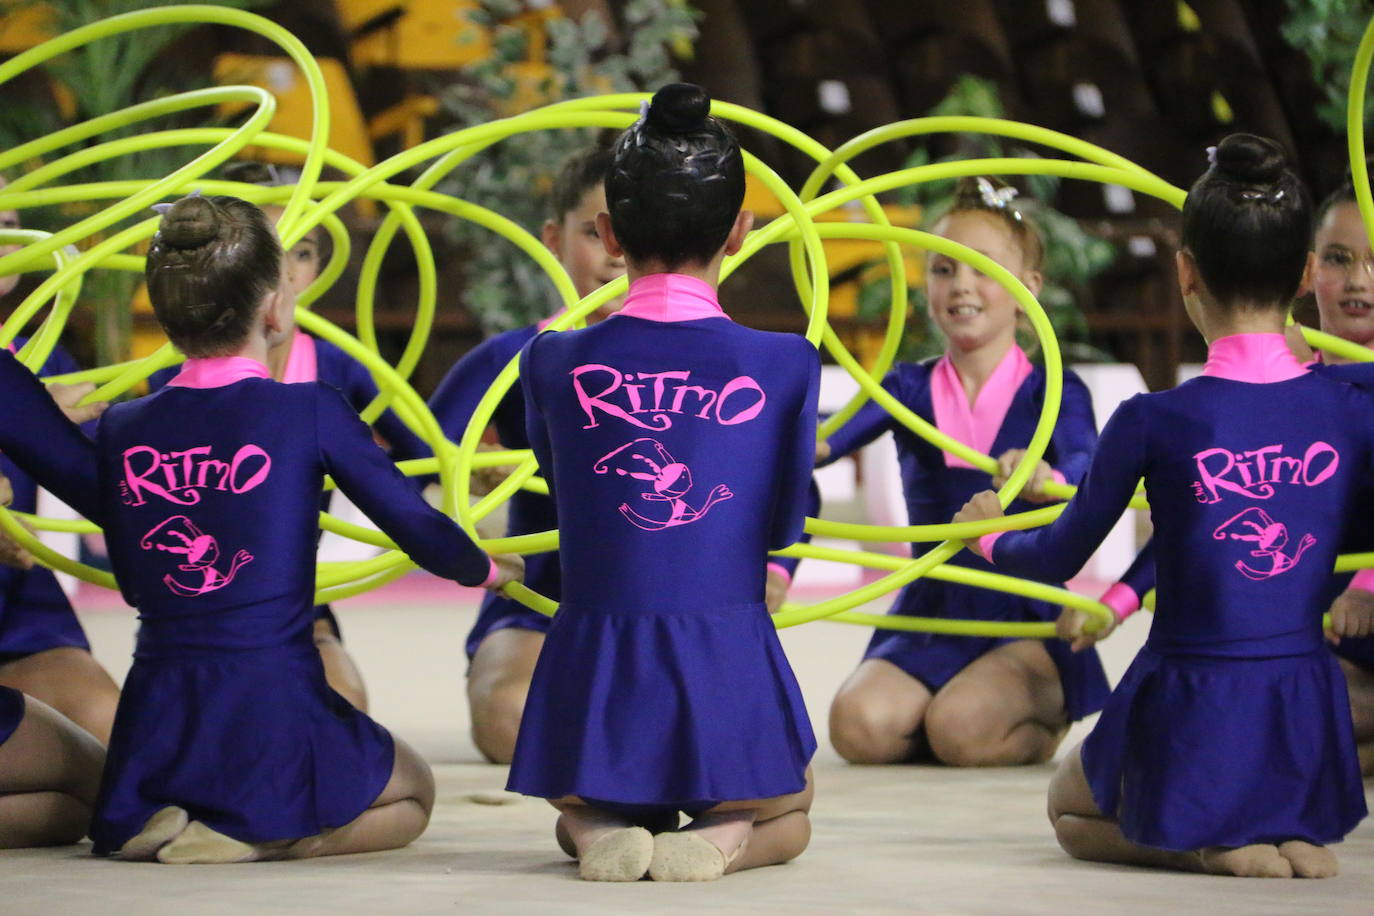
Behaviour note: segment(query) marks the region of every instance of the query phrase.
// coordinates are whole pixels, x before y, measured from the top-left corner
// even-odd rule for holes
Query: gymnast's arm
[[[1063,482],[1076,486],[1083,480],[1091,463],[1098,437],[1091,396],[1086,386],[1074,372],[1065,372],[1060,411],[1051,439],[1054,458],[1053,467]]]
[[[1121,579],[1109,587],[1103,594],[1099,600],[1113,610],[1119,620],[1123,621],[1142,607],[1142,599],[1156,584],[1154,542],[1152,537],[1137,555]]]
[[[485,585],[496,577],[496,564],[453,520],[428,505],[372,438],[371,432],[336,389],[321,383],[315,385],[317,434],[321,459],[340,489],[418,565],[436,574],[470,586]]]
[[[1077,574],[1128,506],[1144,468],[1147,437],[1139,395],[1123,404],[1113,415],[1103,432],[1086,478],[1059,518],[1049,526],[1022,531],[1011,531],[985,536],[978,541],[984,556],[1001,571],[1049,582],[1063,582]]]
[[[552,447],[544,414],[538,403],[535,391],[537,386],[534,351],[543,335],[539,335],[529,341],[520,352],[519,381],[524,396],[526,435],[538,464],[540,474],[547,483],[550,497],[556,501],[554,482]]]
[[[41,485],[90,520],[101,523],[103,515],[98,497],[96,456],[94,444],[62,412],[39,380],[9,352],[0,350],[0,391],[7,405],[0,427],[0,450]]]
[[[780,549],[795,543],[802,535],[814,467],[820,366],[819,355],[808,342],[800,340],[806,352],[800,358],[808,360],[808,378],[789,429],[783,432],[787,435],[777,468],[778,482],[769,541],[769,549]]]
[[[825,466],[868,445],[890,429],[896,428],[896,421],[886,409],[871,398],[846,422],[826,439],[823,448],[828,448],[828,452],[816,462],[816,466]],[[900,401],[900,380],[897,371],[893,369],[882,381],[882,387]]]

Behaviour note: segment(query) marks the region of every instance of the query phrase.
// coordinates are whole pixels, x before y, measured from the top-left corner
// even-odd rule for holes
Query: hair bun
[[[171,247],[185,249],[200,247],[215,239],[219,233],[220,217],[213,203],[199,195],[178,200],[163,217],[159,229],[163,241]]]
[[[709,116],[711,99],[701,87],[687,83],[675,83],[660,88],[653,96],[647,115],[647,123],[658,130],[668,133],[688,133],[701,129]]]
[[[1232,134],[1223,139],[1216,149],[1216,169],[1225,177],[1248,184],[1263,184],[1275,182],[1283,175],[1287,166],[1287,157],[1282,147],[1274,140],[1249,134]]]

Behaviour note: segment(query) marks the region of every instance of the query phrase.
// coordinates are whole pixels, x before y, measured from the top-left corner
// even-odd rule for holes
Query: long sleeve
[[[794,543],[801,537],[815,462],[815,449],[820,366],[818,353],[806,343],[810,359],[807,386],[793,424],[790,447],[781,454],[778,475],[779,484],[769,542],[769,549],[780,549]]]
[[[1067,484],[1078,485],[1087,473],[1098,438],[1090,392],[1078,376],[1068,371],[1064,375],[1063,392],[1060,411],[1051,439],[1055,457],[1054,470],[1059,471]]]
[[[1080,570],[1127,507],[1144,468],[1146,435],[1140,396],[1135,396],[1118,408],[1104,430],[1085,480],[1060,517],[1051,525],[1037,529],[1004,532],[992,542],[990,560],[1001,571],[1049,582],[1066,581]]]
[[[802,559],[798,557],[773,556],[769,558],[768,566],[782,572],[790,581],[793,577]],[[813,475],[808,490],[804,515],[810,517],[818,517],[820,513],[822,502],[819,488]],[[811,542],[811,534],[803,532],[795,543],[803,544]]]
[[[429,506],[373,440],[369,429],[335,389],[319,384],[316,410],[319,447],[323,463],[341,490],[417,564],[435,574],[468,585],[480,585],[489,578],[492,561],[453,520]]]
[[[548,484],[550,497],[554,498],[554,489],[552,449],[545,417],[534,395],[533,374],[534,350],[540,339],[537,335],[521,350],[519,379],[525,403],[526,433],[539,467],[539,472]]]
[[[461,438],[479,402],[509,359],[509,355],[497,365],[497,338],[490,338],[467,353],[448,371],[430,399],[429,406],[449,440],[457,441]]]
[[[393,461],[429,457],[433,455],[432,449],[400,419],[394,411],[389,408],[378,415],[372,425],[386,442]],[[342,392],[355,411],[361,412],[379,395],[379,389],[371,374],[364,366],[345,354],[341,354],[346,361],[343,370],[345,381]]]
[[[883,433],[894,427],[895,421],[885,408],[870,399],[845,423],[826,440],[831,450],[830,454],[820,465],[827,465],[858,450],[879,438]],[[895,370],[883,379],[881,386],[900,401],[900,378]]]
[[[3,350],[0,354],[0,387],[7,405],[0,426],[0,450],[41,485],[90,520],[102,523],[102,514],[98,497],[96,456],[94,444],[60,410],[39,380],[8,352]]]

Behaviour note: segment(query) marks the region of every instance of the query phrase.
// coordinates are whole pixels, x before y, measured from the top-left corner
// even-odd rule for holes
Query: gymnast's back
[[[738,326],[719,309],[711,286],[681,274],[659,274],[637,279],[622,313],[584,330],[540,334],[523,351],[521,367],[531,442],[559,508],[564,608],[687,610],[764,604],[765,552],[792,544],[800,535],[813,458],[819,361],[815,349],[800,336],[757,331]]]

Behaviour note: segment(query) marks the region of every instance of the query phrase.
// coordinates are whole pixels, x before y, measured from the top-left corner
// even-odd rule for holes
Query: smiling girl
[[[1028,764],[1049,760],[1071,722],[1100,709],[1109,690],[1096,654],[1072,654],[1064,643],[952,636],[878,630],[858,668],[837,693],[830,711],[830,737],[839,754],[854,763],[897,763],[925,757],[958,766]],[[949,343],[943,357],[918,364],[897,364],[882,385],[903,404],[947,434],[999,460],[999,485],[1019,461],[1044,403],[1045,373],[1015,343],[1020,310],[1009,292],[995,280],[946,255],[932,254],[927,263],[927,293],[932,319]],[[988,476],[908,431],[876,403],[869,403],[819,448],[831,460],[855,451],[891,430],[896,438],[910,525],[943,523],[972,493],[987,486]],[[934,233],[983,253],[1016,275],[1033,294],[1040,292],[1043,249],[1037,230],[1014,205],[1014,192],[985,178],[961,180],[952,208],[934,225]],[[1010,621],[1051,620],[1056,610],[1040,601],[923,578],[901,592],[892,614]],[[1086,471],[1097,436],[1089,394],[1075,374],[1065,371],[1062,407],[1051,444],[1016,506],[1047,501],[1042,488],[1050,478],[1076,483]],[[965,553],[949,562],[987,570],[984,562]]]

